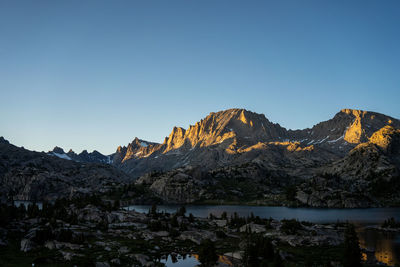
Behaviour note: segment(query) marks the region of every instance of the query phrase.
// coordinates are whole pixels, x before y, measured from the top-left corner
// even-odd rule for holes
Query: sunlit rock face
[[[211,113],[204,119],[189,128],[182,137],[184,144],[185,140],[192,147],[205,147],[220,144],[229,139],[230,144],[236,142],[236,146],[254,144],[258,142],[268,141],[286,137],[286,130],[277,124],[273,124],[262,115],[242,109],[231,109],[215,113]]]
[[[388,125],[373,133],[374,134],[370,137],[369,141],[377,146],[385,152],[388,153],[399,153],[400,149],[400,129],[395,129],[392,125]]]
[[[130,159],[138,159],[147,157],[151,154],[156,150],[158,150],[160,145],[156,143],[150,142],[143,140],[139,139],[136,137],[133,141],[126,146],[121,147],[121,146],[118,147],[116,152],[112,155],[112,163],[115,165],[119,165],[126,161]]]
[[[378,113],[356,110],[345,109],[340,111],[355,118],[352,123],[346,131],[344,139],[346,142],[358,144],[367,141],[370,136],[376,131],[387,125],[398,127],[400,126],[399,121],[387,116]]]
[[[290,162],[307,161],[307,166],[316,167],[341,158],[358,145],[368,141],[375,132],[386,126],[400,127],[400,121],[382,114],[358,110],[344,109],[339,112],[331,119],[317,124],[310,129],[296,130],[288,130],[275,123],[270,122],[263,114],[259,114],[243,109],[230,109],[213,113],[186,129],[176,126],[160,145],[135,138],[127,147],[119,147],[113,157],[113,163],[134,176],[138,176],[151,171],[163,171],[186,166],[201,166],[208,169],[247,162],[268,160],[272,162]],[[286,169],[296,166],[290,163],[285,165]]]

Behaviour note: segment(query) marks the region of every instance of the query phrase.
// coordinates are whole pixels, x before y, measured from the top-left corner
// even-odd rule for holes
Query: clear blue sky
[[[317,122],[329,119],[343,107],[377,111],[400,119],[400,1],[297,0],[257,1],[214,0],[206,1],[130,1],[27,1],[1,0],[0,7],[0,134],[16,145],[39,151],[47,151],[56,145],[79,152],[83,149],[96,149],[103,153],[113,153],[118,145],[125,145],[136,137],[161,143],[175,125],[186,128],[211,112],[234,107],[245,108],[265,115],[271,120],[291,129],[311,127]]]

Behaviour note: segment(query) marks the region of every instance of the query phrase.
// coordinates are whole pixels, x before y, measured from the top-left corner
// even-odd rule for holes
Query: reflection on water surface
[[[400,233],[390,232],[383,232],[375,230],[369,229],[359,229],[358,234],[360,242],[360,246],[370,251],[374,251],[374,255],[377,260],[383,263],[390,265],[400,264],[400,244],[398,241],[400,237]]]

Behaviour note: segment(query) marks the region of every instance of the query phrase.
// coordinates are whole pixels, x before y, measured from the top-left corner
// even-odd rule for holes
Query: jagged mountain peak
[[[156,143],[147,141],[140,139],[137,137],[136,136],[132,142],[128,144],[127,149],[130,150],[134,150],[142,147],[146,147],[150,145],[154,145],[158,143]]]
[[[389,124],[393,124],[395,127],[400,121],[397,119],[381,113],[356,109],[350,109],[346,108],[341,110],[334,116],[348,116],[354,119],[361,119],[366,121],[379,121],[380,123]]]
[[[140,156],[144,156],[149,154],[153,152],[155,148],[156,147],[160,146],[160,144],[140,139],[136,137],[126,146],[118,146],[116,152],[113,156],[113,163],[118,165],[127,160],[132,158],[136,158]]]
[[[51,152],[53,152],[59,154],[65,154],[64,150],[60,147],[56,146],[55,146]]]
[[[117,151],[116,150],[117,154],[119,152],[123,152],[121,151],[126,150],[126,146],[118,146]]]
[[[233,109],[229,109],[221,111],[216,112],[212,112],[207,116],[203,119],[202,119],[198,122],[195,124],[200,124],[204,122],[205,121],[214,121],[218,122],[223,121],[221,122],[239,121],[242,123],[251,127],[255,126],[254,123],[258,121],[268,121],[264,114],[259,114],[245,109],[235,108],[231,108]]]
[[[49,155],[68,160],[72,160],[78,162],[88,162],[107,163],[107,164],[111,163],[111,161],[110,156],[106,156],[95,150],[94,150],[90,154],[87,150],[83,150],[80,154],[75,153],[71,148],[66,154],[64,151],[61,147],[56,146],[53,150],[48,152],[47,154]]]
[[[217,112],[212,112],[204,118],[192,125],[186,130],[181,127],[174,127],[171,133],[164,143],[167,147],[165,153],[172,150],[180,148],[189,148],[211,146],[225,142],[225,140],[231,140],[231,142],[238,142],[239,144],[256,143],[262,141],[274,140],[280,137],[286,137],[286,130],[278,124],[271,123],[263,114],[256,113],[243,109],[230,109]]]

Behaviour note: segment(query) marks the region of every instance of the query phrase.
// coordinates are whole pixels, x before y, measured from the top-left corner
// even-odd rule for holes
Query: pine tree
[[[205,241],[204,239],[200,245],[199,256],[199,260],[201,264],[201,266],[214,266],[218,259],[218,256],[216,252],[215,245],[211,240],[207,239]]]
[[[183,216],[184,218],[186,211],[186,210],[185,206],[183,206],[177,211],[177,215],[179,216]]]
[[[149,211],[149,215],[151,215],[153,217],[157,217],[157,208],[156,204],[153,204],[150,210]]]
[[[170,222],[172,228],[173,227],[179,227],[179,222],[178,224],[177,216],[175,215],[173,215]]]
[[[190,213],[188,219],[189,222],[193,223],[195,221],[194,217],[192,213]]]
[[[344,257],[343,262],[344,267],[360,267],[362,266],[361,261],[361,251],[359,246],[359,242],[355,228],[353,224],[347,224],[347,227],[345,231],[344,253]]]
[[[225,210],[221,215],[221,219],[226,220],[227,220],[227,213]]]

